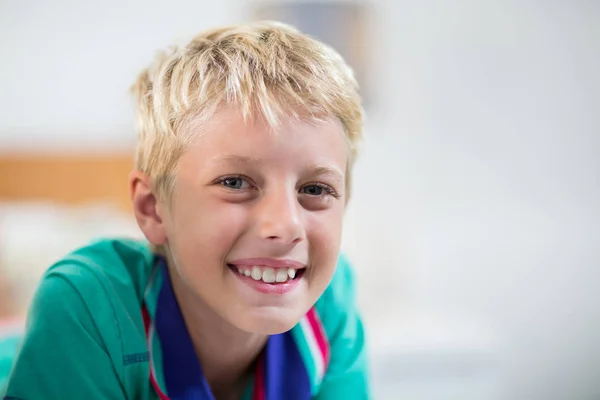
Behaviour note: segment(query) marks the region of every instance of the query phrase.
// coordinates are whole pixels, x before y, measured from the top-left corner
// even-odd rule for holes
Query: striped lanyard
[[[144,301],[142,312],[147,342],[150,353],[150,381],[160,400],[215,400],[204,376],[171,285],[165,262],[162,257],[157,257],[157,264],[145,294],[154,289],[159,292],[153,306],[152,301]],[[329,344],[316,310],[312,308],[291,331],[270,336],[263,351],[260,356],[255,368],[252,400],[308,400],[313,396],[325,373],[329,359]],[[156,348],[156,339],[159,339],[162,356],[162,383],[158,378],[152,347]],[[153,282],[158,277],[159,282]]]

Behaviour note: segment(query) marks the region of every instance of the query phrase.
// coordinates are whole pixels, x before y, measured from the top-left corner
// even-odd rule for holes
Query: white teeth
[[[275,272],[273,268],[265,268],[263,271],[262,276],[262,280],[267,283],[271,283],[275,282],[275,278],[276,278]]]
[[[276,274],[275,279],[276,282],[286,282],[288,278],[288,271],[284,269],[279,269]]]
[[[268,267],[257,266],[253,266],[248,268],[236,268],[238,273],[247,277],[251,277],[252,279],[257,281],[261,280],[267,283],[282,283],[286,282],[295,278],[297,270],[293,268],[283,269],[276,269]]]
[[[255,266],[252,269],[251,275],[254,280],[261,280],[263,274],[259,267]]]

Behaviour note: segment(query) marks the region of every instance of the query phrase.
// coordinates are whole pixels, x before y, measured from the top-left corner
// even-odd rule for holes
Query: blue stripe
[[[204,377],[183,317],[174,294],[167,268],[163,259],[161,267],[163,275],[163,282],[158,299],[156,313],[156,330],[161,341],[163,358],[163,372],[168,396],[172,400],[214,400],[207,381]]]
[[[266,380],[265,384],[266,396],[266,400],[309,400],[311,397],[311,388],[309,376],[302,357],[295,342],[293,337],[289,331],[284,333],[270,336],[266,348]]]

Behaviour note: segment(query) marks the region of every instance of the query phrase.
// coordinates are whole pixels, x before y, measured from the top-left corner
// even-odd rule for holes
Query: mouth
[[[227,264],[228,268],[233,272],[241,277],[245,277],[259,283],[264,283],[275,286],[284,284],[299,280],[305,274],[305,268],[275,268],[257,265],[251,266],[238,266],[231,264]]]

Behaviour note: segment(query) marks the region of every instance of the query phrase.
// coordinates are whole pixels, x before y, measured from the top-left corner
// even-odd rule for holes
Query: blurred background
[[[151,61],[157,50],[175,43],[183,44],[200,30],[219,25],[266,18],[292,23],[337,48],[354,67],[362,88],[367,112],[366,139],[355,171],[354,194],[347,215],[343,247],[356,267],[359,278],[359,301],[368,329],[375,398],[422,400],[600,400],[600,78],[600,1],[588,0],[508,0],[500,2],[480,0],[280,1],[105,0],[101,1],[0,0],[0,317],[2,330],[18,329],[40,275],[56,258],[96,237],[108,235],[140,236],[128,208],[127,181],[135,139],[133,109],[128,90],[137,72]]]

